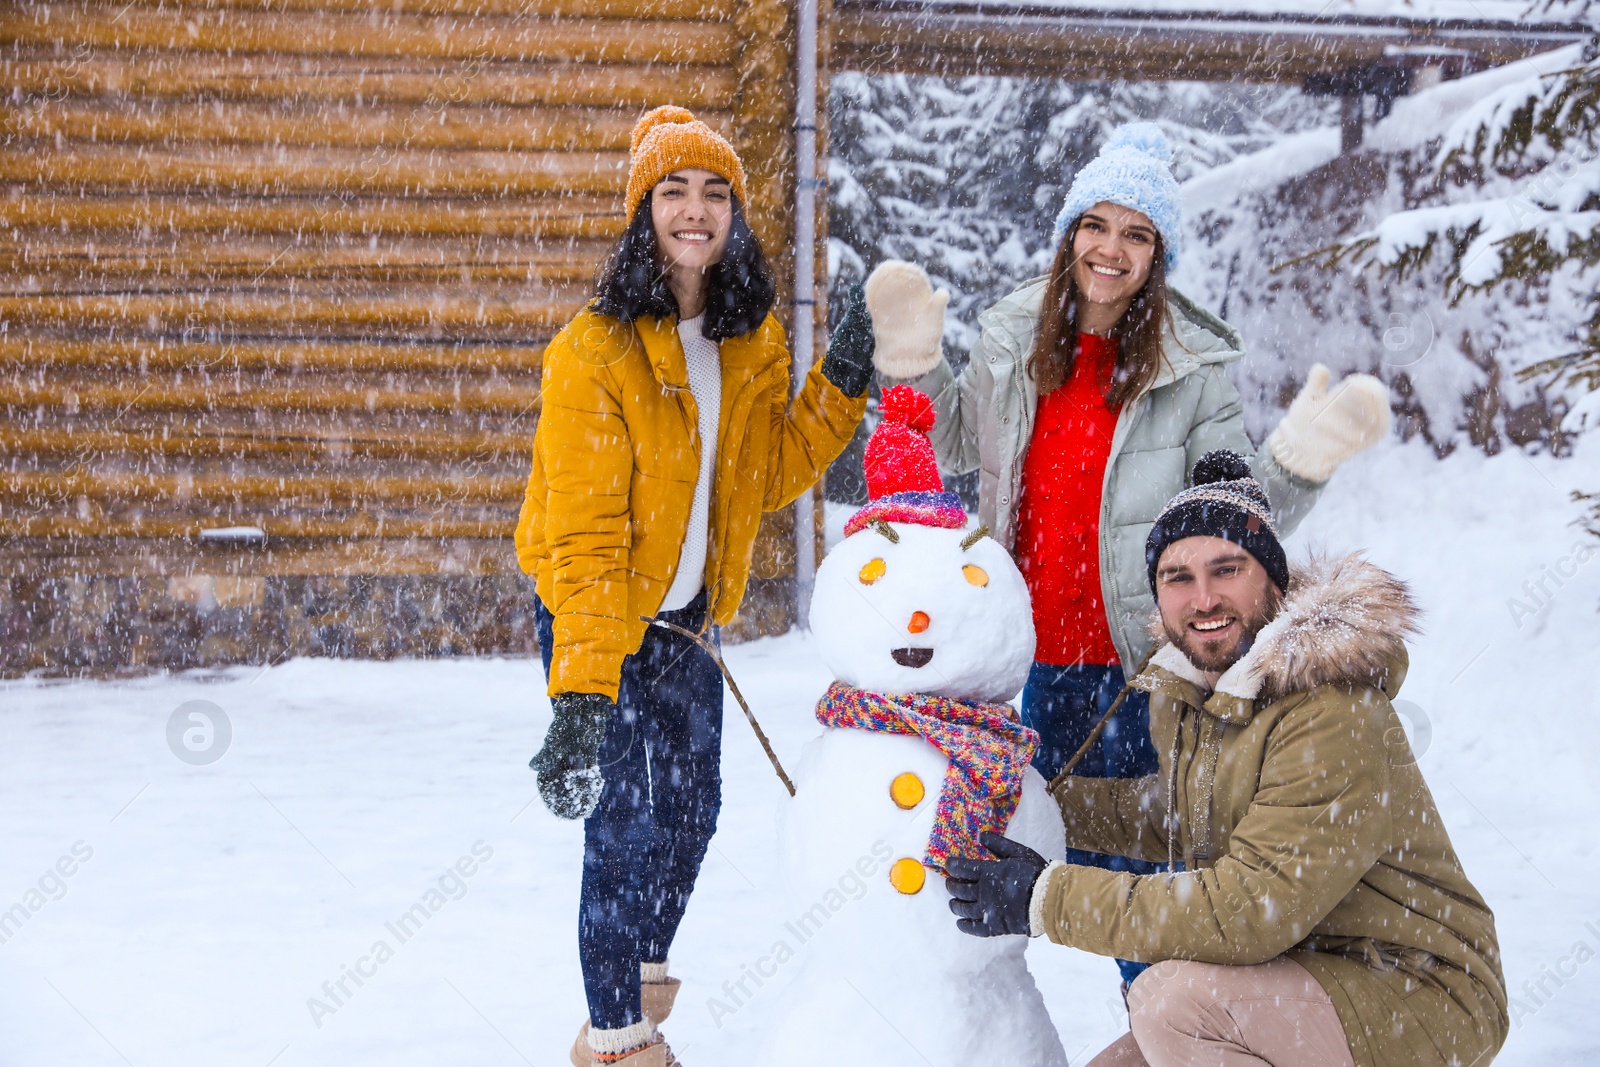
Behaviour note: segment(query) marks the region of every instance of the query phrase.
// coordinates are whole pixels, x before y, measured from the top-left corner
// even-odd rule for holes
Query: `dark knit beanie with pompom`
[[[1177,494],[1162,510],[1147,537],[1146,556],[1149,582],[1153,593],[1156,588],[1156,574],[1160,557],[1168,546],[1187,537],[1212,536],[1235,543],[1255,557],[1281,591],[1288,589],[1288,562],[1279,542],[1268,496],[1253,475],[1248,461],[1237,453],[1220,448],[1206,453],[1194,466],[1191,486]]]

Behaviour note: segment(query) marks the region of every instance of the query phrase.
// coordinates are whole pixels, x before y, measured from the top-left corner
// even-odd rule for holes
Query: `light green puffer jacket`
[[[1122,663],[1130,667],[1141,662],[1152,644],[1145,627],[1154,610],[1144,557],[1145,538],[1160,509],[1186,485],[1193,464],[1208,451],[1224,447],[1253,458],[1252,465],[1274,506],[1280,537],[1287,537],[1319,497],[1323,485],[1295,477],[1279,465],[1265,446],[1257,451],[1243,429],[1240,397],[1223,372],[1226,364],[1243,356],[1241,335],[1235,329],[1174,290],[1169,290],[1171,328],[1165,338],[1166,365],[1150,389],[1119,414],[1106,470],[1099,528],[1101,582],[1113,638]],[[938,418],[930,435],[942,467],[952,475],[980,470],[979,518],[1009,550],[1014,541],[1024,455],[1035,423],[1039,392],[1025,369],[1041,313],[1046,278],[1034,279],[978,316],[982,332],[959,379],[942,359],[933,370],[907,383],[932,397]]]

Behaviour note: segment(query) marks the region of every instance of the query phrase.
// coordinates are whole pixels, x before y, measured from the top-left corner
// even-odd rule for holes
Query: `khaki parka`
[[[698,417],[675,319],[643,318],[630,325],[586,308],[554,338],[544,353],[540,419],[535,432],[532,467],[514,541],[519,563],[536,581],[537,594],[555,617],[549,693],[593,692],[616,699],[622,660],[639,648],[646,628],[640,617],[655,615],[673,580],[688,524],[699,467]],[[814,367],[790,404],[790,357],[781,325],[770,315],[753,333],[720,342],[721,402],[705,583],[712,622],[725,625],[737,612],[747,584],[761,512],[782,508],[810,488],[845,447],[865,411],[867,396],[847,397]]]
[[[1492,914],[1463,871],[1393,706],[1408,663],[1402,637],[1415,629],[1415,609],[1402,583],[1356,556],[1298,569],[1281,610],[1210,692],[1201,673],[1171,644],[1160,649],[1135,684],[1151,693],[1150,722],[1159,758],[1158,774],[1137,780],[1059,776],[1050,786],[1064,816],[1068,846],[1156,861],[1181,860],[1181,873],[1142,876],[1053,863],[1035,887],[1035,932],[1091,952],[1144,962],[1181,959],[1228,965],[1258,964],[1287,954],[1307,969],[1330,995],[1359,1067],[1423,1067],[1487,1063],[1508,1034],[1507,1001]]]

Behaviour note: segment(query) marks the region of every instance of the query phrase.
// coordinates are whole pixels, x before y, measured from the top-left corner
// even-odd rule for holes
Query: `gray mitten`
[[[540,795],[551,812],[563,819],[585,819],[593,811],[599,800],[604,782],[599,766],[599,753],[606,726],[618,708],[613,701],[601,694],[561,693],[552,700],[554,715],[542,748],[529,764],[536,772]]]

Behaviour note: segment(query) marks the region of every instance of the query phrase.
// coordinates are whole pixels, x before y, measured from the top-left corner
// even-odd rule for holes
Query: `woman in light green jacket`
[[[1354,375],[1329,393],[1327,368],[1317,365],[1284,420],[1258,450],[1244,433],[1240,398],[1224,372],[1244,352],[1239,332],[1165,284],[1182,242],[1177,185],[1170,170],[1171,151],[1157,126],[1141,122],[1118,129],[1097,158],[1076,174],[1056,223],[1058,248],[1050,274],[1030,281],[979,316],[982,333],[959,377],[944,360],[940,348],[946,292],[935,293],[921,268],[894,260],[880,265],[866,284],[877,341],[874,362],[884,385],[909,383],[933,399],[938,418],[930,436],[948,473],[979,471],[979,518],[1016,557],[1033,595],[1038,648],[1023,699],[1022,720],[1042,734],[1033,764],[1049,780],[1082,744],[1151,645],[1146,625],[1154,610],[1146,575],[1144,541],[1157,512],[1187,483],[1193,463],[1211,449],[1226,448],[1254,458],[1253,471],[1271,496],[1280,530],[1286,536],[1310,509],[1335,466],[1388,432],[1388,397],[1381,382]],[[1141,777],[1155,770],[1145,695],[1133,692],[1075,772],[1098,777]],[[1081,853],[1073,861],[1144,872],[1139,862]],[[1125,981],[1141,968],[1126,963]]]

